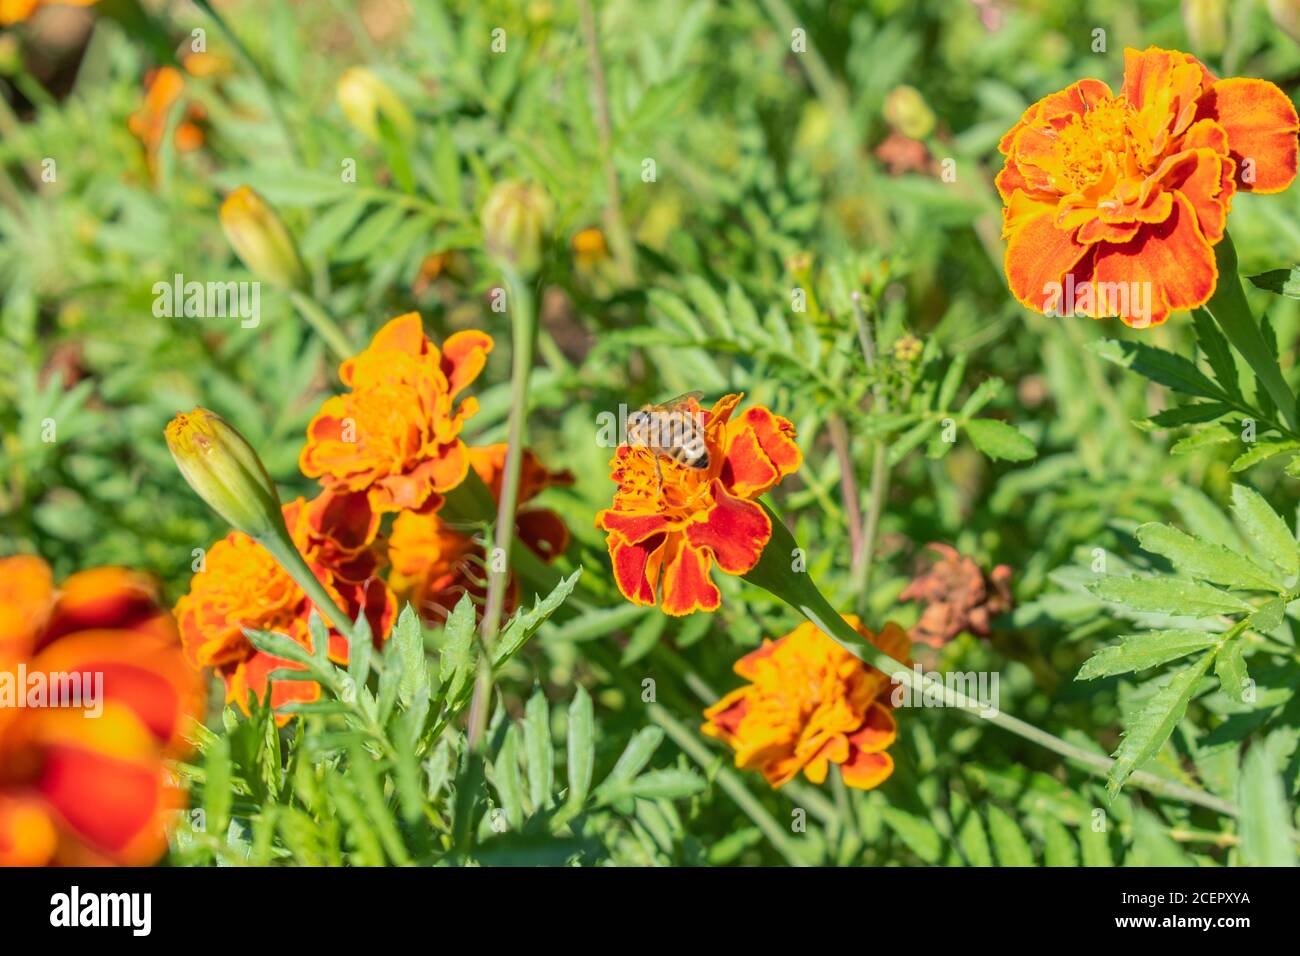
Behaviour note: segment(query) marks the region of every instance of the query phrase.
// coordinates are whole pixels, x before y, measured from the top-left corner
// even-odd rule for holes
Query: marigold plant
[[[184,805],[184,798],[164,769],[164,759],[188,752],[185,735],[189,722],[201,716],[202,689],[196,674],[185,663],[172,617],[159,605],[157,585],[149,577],[123,568],[107,567],[75,573],[57,587],[48,566],[38,557],[21,555],[0,559],[0,865],[47,865],[150,864],[164,852],[167,812]],[[70,700],[17,701],[31,692],[33,675],[40,675],[47,696],[73,678],[81,688]]]
[[[657,605],[674,617],[719,607],[720,593],[708,576],[714,563],[727,574],[740,575],[754,567],[771,535],[770,519],[755,500],[799,468],[803,459],[791,423],[762,406],[754,406],[732,419],[742,395],[724,395],[706,412],[692,397],[688,412],[701,420],[708,459],[707,467],[697,468],[661,458],[656,471],[656,453],[644,447],[621,444],[611,462],[611,477],[618,485],[611,507],[597,515],[597,525],[607,532],[607,545],[620,591],[635,604]]]
[[[995,182],[1004,202],[1003,235],[1007,240],[1005,267],[1011,290],[1020,303],[1039,312],[1077,312],[1099,318],[1116,315],[1132,326],[1163,323],[1171,311],[1196,308],[1210,300],[1219,277],[1213,246],[1221,241],[1235,191],[1278,192],[1290,185],[1297,172],[1297,111],[1287,96],[1271,82],[1246,78],[1218,79],[1192,55],[1154,48],[1125,51],[1124,81],[1117,96],[1102,80],[1083,79],[1034,103],[998,144],[1007,159]],[[1150,309],[1141,315],[1129,298],[1134,283],[1150,283]]]
[[[478,331],[455,332],[439,349],[425,336],[419,314],[409,313],[387,322],[364,351],[340,365],[339,376],[350,392],[327,399],[308,427],[308,439],[299,459],[302,472],[334,490],[365,491],[374,510],[380,514],[404,510],[433,511],[440,507],[444,494],[464,480],[469,467],[469,453],[460,436],[465,422],[479,407],[473,396],[454,401],[481,373],[493,343],[490,337]]]
[[[751,682],[731,692],[706,710],[702,733],[725,741],[734,749],[737,768],[759,770],[774,788],[791,781],[801,770],[812,783],[824,783],[831,763],[838,765],[845,785],[864,790],[876,787],[890,777],[895,763],[886,750],[896,739],[897,728],[889,706],[891,684],[888,675],[864,663],[808,621],[776,641],[765,639],[761,647],[736,661],[734,672]],[[867,641],[907,667],[910,643],[905,630],[890,622],[877,635],[864,628],[856,616],[846,615],[843,619]]]

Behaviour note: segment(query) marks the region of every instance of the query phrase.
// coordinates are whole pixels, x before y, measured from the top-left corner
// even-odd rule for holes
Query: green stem
[[[1259,383],[1268,393],[1292,432],[1300,431],[1300,420],[1297,416],[1296,399],[1284,378],[1279,365],[1258,323],[1251,313],[1238,272],[1238,260],[1230,237],[1227,233],[1215,248],[1219,276],[1215,292],[1202,309],[1215,320],[1231,344],[1249,364]]]
[[[290,539],[286,530],[283,534],[259,540],[260,544],[267,550],[307,595],[327,622],[351,642],[353,638],[353,623],[346,613],[340,609],[317,578]]]
[[[914,697],[937,697],[945,705],[989,721],[1006,730],[1075,762],[1100,775],[1108,774],[1115,762],[1110,758],[1070,743],[1017,718],[968,697],[906,667],[863,639],[826,600],[807,573],[792,570],[791,555],[796,546],[794,539],[776,515],[764,506],[772,525],[772,536],[759,561],[744,578],[784,600],[855,656],[909,688]],[[1132,784],[1155,794],[1202,806],[1227,815],[1240,816],[1240,809],[1230,802],[1143,771],[1135,771],[1128,779]]]
[[[304,292],[295,289],[289,291],[290,299],[297,310],[321,338],[340,361],[345,361],[355,355],[358,351],[353,345],[344,331],[316,300]]]
[[[507,452],[494,531],[495,555],[506,555],[503,570],[490,572],[481,636],[483,649],[470,712],[468,738],[469,745],[472,749],[483,740],[487,722],[487,708],[491,693],[492,673],[490,649],[499,629],[510,573],[510,555],[515,533],[515,518],[526,431],[528,389],[535,338],[534,298],[531,289],[510,264],[504,264],[503,269],[511,312],[512,352],[511,404],[508,422]],[[495,568],[497,562],[495,556],[489,562],[489,568]]]

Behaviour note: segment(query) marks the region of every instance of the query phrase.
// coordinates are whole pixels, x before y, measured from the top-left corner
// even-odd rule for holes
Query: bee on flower
[[[619,447],[610,463],[611,477],[617,484],[612,506],[597,515],[597,526],[607,532],[607,544],[619,589],[633,603],[658,606],[674,617],[719,607],[720,593],[708,575],[715,563],[725,574],[742,575],[754,567],[772,534],[770,518],[755,500],[798,469],[802,462],[793,424],[760,405],[735,415],[742,395],[730,393],[705,411],[693,396],[687,397],[678,411],[699,423],[701,448],[690,454],[670,454],[660,445],[632,440]]]

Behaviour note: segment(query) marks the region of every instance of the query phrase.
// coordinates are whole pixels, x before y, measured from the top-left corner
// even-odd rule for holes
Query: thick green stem
[[[282,535],[273,536],[258,542],[267,550],[307,595],[327,622],[351,642],[353,638],[353,622],[343,610],[339,608],[312,571],[290,539],[287,532]]]
[[[1251,313],[1238,272],[1237,256],[1230,236],[1226,234],[1215,249],[1219,275],[1214,295],[1201,309],[1215,320],[1229,341],[1248,363],[1260,384],[1276,405],[1282,418],[1293,432],[1300,431],[1300,421],[1297,416],[1296,399],[1284,378],[1279,365],[1258,323]]]
[[[811,622],[861,660],[875,667],[910,690],[914,699],[939,699],[947,707],[959,709],[996,725],[1073,761],[1100,775],[1107,775],[1115,763],[1112,759],[1075,745],[984,703],[966,696],[906,667],[863,639],[826,600],[807,573],[793,570],[794,539],[776,515],[765,507],[773,528],[773,534],[759,561],[744,578],[784,600],[803,614]],[[1240,809],[1230,802],[1143,771],[1136,771],[1129,778],[1130,783],[1155,794],[1202,806],[1228,815],[1240,816]]]
[[[340,361],[345,361],[355,355],[357,351],[339,325],[314,298],[298,290],[290,290],[289,295],[294,306]]]
[[[519,481],[526,437],[527,402],[535,336],[534,298],[531,289],[510,264],[503,267],[512,322],[512,373],[507,452],[495,524],[494,551],[489,562],[490,573],[481,634],[483,649],[470,712],[468,740],[472,749],[483,740],[487,722],[487,707],[491,692],[492,676],[490,649],[499,629],[510,573],[512,544],[514,540]]]

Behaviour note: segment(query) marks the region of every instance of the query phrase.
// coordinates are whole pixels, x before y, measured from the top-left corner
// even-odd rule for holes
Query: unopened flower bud
[[[415,124],[412,115],[397,94],[382,80],[367,69],[355,67],[345,71],[339,79],[336,91],[339,104],[348,122],[370,140],[378,142],[382,137],[381,122],[387,125],[402,139],[406,139],[414,132]]]
[[[894,88],[886,97],[883,108],[884,116],[887,122],[904,135],[914,139],[923,139],[931,133],[935,124],[935,116],[918,90],[908,85],[901,85]]]
[[[242,435],[217,414],[201,407],[178,415],[166,427],[165,436],[171,454],[186,481],[211,508],[234,528],[261,542],[287,537],[278,493],[256,452]]]
[[[553,216],[553,203],[542,187],[519,181],[507,181],[498,184],[490,192],[482,210],[481,220],[487,249],[490,255],[510,262],[521,274],[530,275],[536,272],[541,263],[543,240],[550,229]]]
[[[895,341],[893,348],[893,353],[896,360],[900,362],[909,364],[919,359],[923,351],[923,343],[916,337],[910,334],[905,334]]]
[[[1227,12],[1227,0],[1182,0],[1182,16],[1192,51],[1199,57],[1216,56],[1223,51],[1225,40]]]
[[[221,205],[220,216],[223,229],[236,254],[249,270],[263,280],[284,288],[303,289],[306,284],[306,272],[293,239],[277,213],[249,186],[241,186],[232,192]]]

